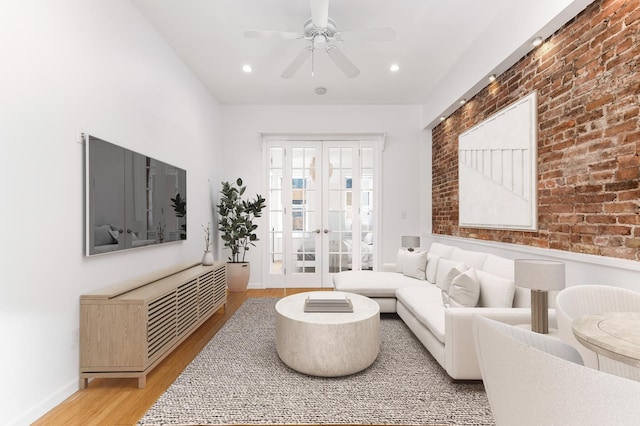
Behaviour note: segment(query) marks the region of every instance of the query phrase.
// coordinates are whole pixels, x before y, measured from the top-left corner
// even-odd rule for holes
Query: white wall
[[[587,7],[594,0],[518,0],[518,7],[506,8],[499,14],[483,34],[475,39],[459,60],[428,96],[424,103],[423,116],[424,127],[433,128],[438,124],[440,115],[448,116],[460,106],[459,101],[463,98],[469,99],[487,85],[489,75],[503,73],[532,49],[531,41],[539,36],[545,39]]]
[[[221,170],[222,180],[234,180],[241,176],[247,186],[247,193],[252,196],[256,193],[266,194],[265,171],[263,161],[262,145],[260,133],[364,133],[381,132],[387,134],[385,149],[383,153],[382,204],[382,235],[380,247],[383,262],[395,261],[401,235],[419,235],[421,223],[420,214],[421,197],[426,196],[425,188],[430,186],[431,176],[423,173],[423,155],[417,155],[426,149],[421,124],[422,108],[415,105],[393,105],[383,106],[361,105],[322,106],[298,105],[293,106],[271,105],[224,105],[222,109],[223,122],[222,141],[222,156],[224,160]],[[250,285],[254,287],[262,285],[262,238],[248,254],[247,259],[252,263]],[[402,211],[406,212],[406,219],[401,217]],[[228,253],[223,253],[222,258],[228,257]],[[431,223],[430,212],[427,222]]]
[[[2,243],[0,261],[0,363],[2,370],[0,385],[0,424],[29,424],[78,389],[78,349],[73,347],[72,332],[78,328],[80,294],[119,281],[202,257],[203,243],[201,225],[211,219],[212,194],[209,182],[219,182],[220,106],[127,0],[92,1],[82,0],[18,0],[0,2],[0,159]],[[89,258],[84,257],[83,146],[75,141],[78,125],[97,136],[188,170],[188,241]]]

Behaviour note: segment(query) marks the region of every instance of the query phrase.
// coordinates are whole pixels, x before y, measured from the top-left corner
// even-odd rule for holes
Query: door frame
[[[378,241],[382,241],[382,213],[383,199],[381,179],[383,174],[383,166],[382,155],[384,151],[386,139],[386,133],[368,132],[340,133],[275,133],[265,132],[260,134],[260,147],[263,157],[262,161],[263,175],[268,178],[269,171],[267,166],[269,155],[268,144],[272,142],[322,142],[357,141],[362,145],[369,145],[376,151],[374,167],[377,171],[374,180],[374,192],[377,196],[376,209],[376,221],[373,228]],[[262,281],[266,288],[286,288],[286,280],[283,279],[281,284],[269,279],[269,251],[266,246],[263,253]],[[263,241],[269,241],[269,227],[263,226],[259,237]],[[378,271],[380,264],[379,250],[377,250],[373,260],[373,269]],[[266,177],[263,182],[262,193],[267,193],[269,189],[269,183]]]

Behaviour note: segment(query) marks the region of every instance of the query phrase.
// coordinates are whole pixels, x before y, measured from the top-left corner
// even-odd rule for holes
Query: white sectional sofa
[[[334,276],[335,290],[356,293],[372,298],[378,302],[383,313],[397,313],[417,337],[452,378],[458,380],[481,380],[481,374],[475,353],[472,331],[472,316],[476,314],[514,325],[530,323],[530,290],[515,286],[513,281],[514,267],[513,260],[486,253],[470,251],[439,243],[433,243],[426,253],[419,252],[413,253],[399,252],[399,264],[386,266],[384,271],[345,271]],[[459,299],[451,300],[445,305],[447,297],[443,298],[443,288],[448,287],[453,279],[457,290],[444,291],[445,296],[450,293],[452,297],[460,294],[460,284],[463,274],[474,283],[470,287],[480,294],[465,293],[464,287],[462,300],[468,302],[468,307],[457,307]],[[555,328],[555,312],[550,310],[550,326]],[[550,294],[550,307],[556,295]]]

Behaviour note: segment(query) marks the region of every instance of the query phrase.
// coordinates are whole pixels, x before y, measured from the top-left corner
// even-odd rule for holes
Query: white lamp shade
[[[533,259],[516,259],[514,263],[515,265],[514,273],[515,277],[515,285],[535,290],[548,291],[555,291],[562,290],[565,286],[565,265],[561,262]]]
[[[420,247],[420,237],[418,236],[402,236],[402,247],[408,247],[415,248]]]

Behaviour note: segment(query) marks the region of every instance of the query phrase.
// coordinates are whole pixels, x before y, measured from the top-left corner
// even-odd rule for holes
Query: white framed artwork
[[[459,135],[459,227],[465,227],[533,231],[538,229],[537,216],[537,92],[534,92],[511,104],[465,132]]]

